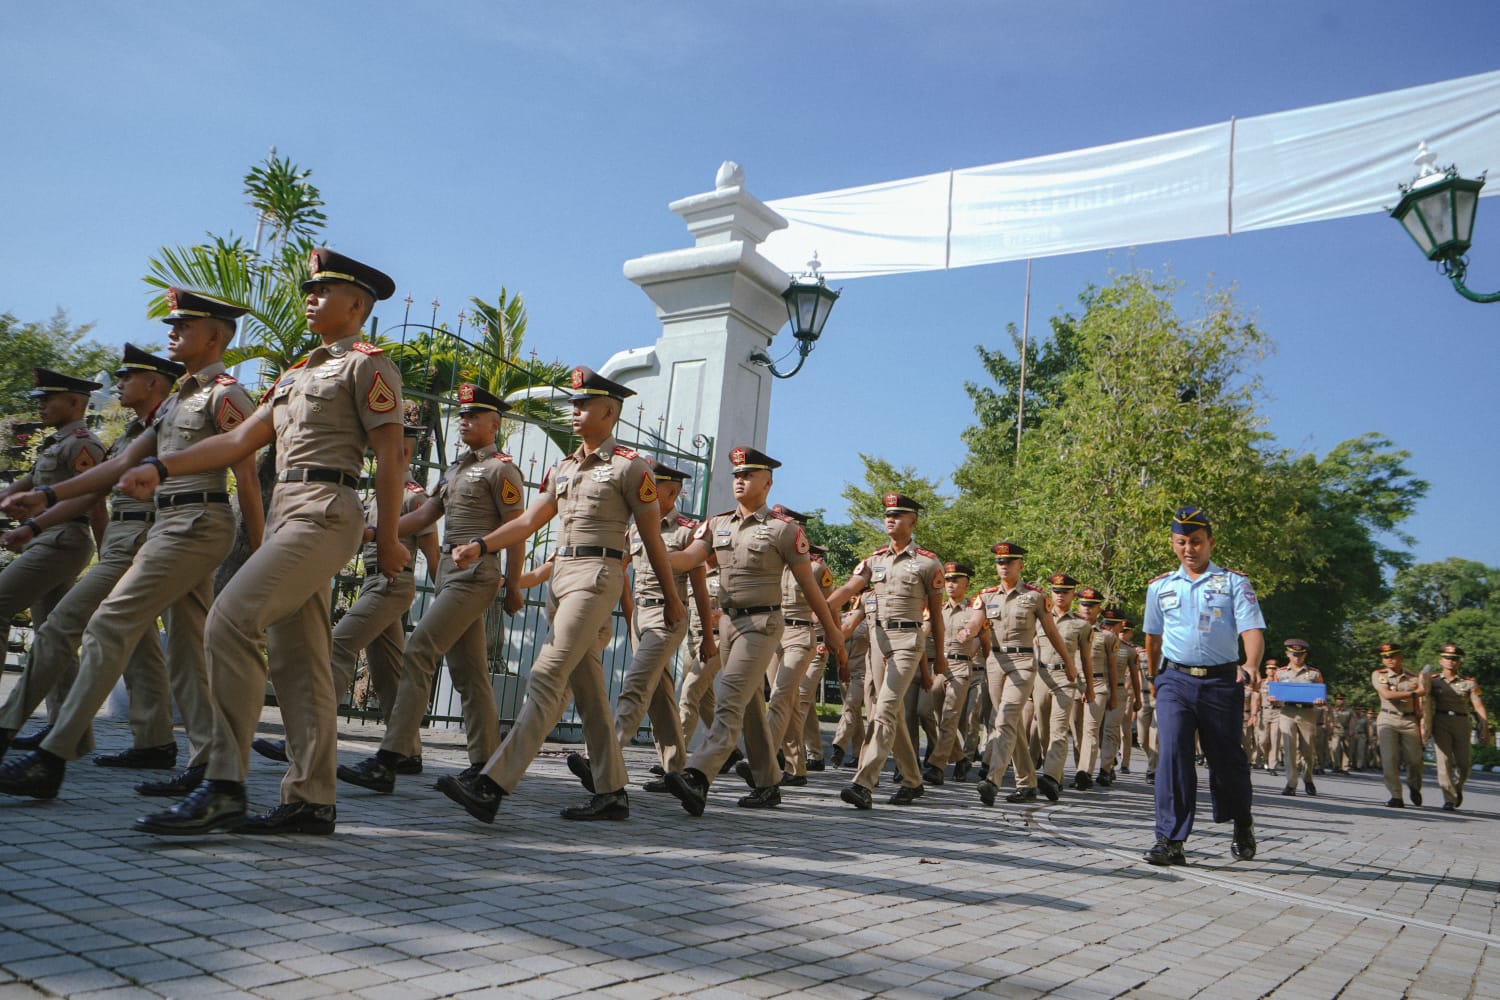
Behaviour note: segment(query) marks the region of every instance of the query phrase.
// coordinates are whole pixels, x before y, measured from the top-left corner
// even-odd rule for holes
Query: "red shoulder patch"
[[[79,427],[72,432],[72,436],[79,438],[89,438],[91,433],[86,427]]]
[[[310,358],[310,354],[289,366],[284,372],[296,370],[306,366]]]
[[[795,519],[773,508],[770,513],[773,518],[786,522],[796,524],[798,523]]]
[[[425,488],[414,481],[408,480],[404,484],[406,490],[414,494],[420,494],[425,493]]]
[[[681,515],[676,518],[676,524],[681,527],[690,528],[698,528],[699,522],[691,518]]]
[[[510,454],[502,452],[497,452],[495,457],[500,461],[504,463],[513,463],[513,458]]]
[[[872,555],[876,555],[889,554],[891,551],[891,547],[887,545],[879,548],[872,553]]]
[[[1171,571],[1164,573],[1157,576],[1148,581],[1148,585],[1163,579],[1171,575]]]
[[[238,380],[232,375],[227,372],[223,372],[214,376],[214,382],[220,385],[226,386],[238,384]]]
[[[638,452],[622,445],[617,445],[613,451],[614,454],[629,459],[634,459],[638,457]]]
[[[383,354],[383,349],[367,342],[360,341],[351,345],[351,349],[366,355],[373,356]]]
[[[983,601],[981,595],[976,595],[970,602],[968,606],[971,609],[979,609],[983,607]],[[982,590],[981,594],[987,592]]]
[[[1044,593],[1040,588],[1030,583],[1023,583],[1023,589],[1040,594]]]
[[[914,548],[918,554],[935,559],[941,560],[936,553],[918,546]]]

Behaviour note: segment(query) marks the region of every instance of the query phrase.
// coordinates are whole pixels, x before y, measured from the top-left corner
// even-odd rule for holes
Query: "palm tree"
[[[556,395],[548,390],[565,385],[571,368],[559,361],[539,362],[534,354],[523,360],[521,350],[527,329],[528,318],[522,294],[512,295],[502,286],[497,300],[493,303],[474,297],[470,299],[474,323],[478,333],[476,354],[479,366],[472,379],[513,406],[509,415],[527,424],[535,424],[565,453],[576,448],[577,442],[564,419]]]

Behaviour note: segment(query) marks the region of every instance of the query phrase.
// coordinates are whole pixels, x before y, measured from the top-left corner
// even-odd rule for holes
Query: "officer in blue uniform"
[[[1154,792],[1156,842],[1144,858],[1153,865],[1187,864],[1182,845],[1193,828],[1197,787],[1193,742],[1198,738],[1208,765],[1214,822],[1234,821],[1232,856],[1247,861],[1256,851],[1252,814],[1249,764],[1241,742],[1245,683],[1257,678],[1264,647],[1264,620],[1250,581],[1241,574],[1223,569],[1210,559],[1215,541],[1207,515],[1195,506],[1178,509],[1171,523],[1172,546],[1181,568],[1154,579],[1148,587],[1143,628],[1150,671],[1155,680],[1156,717],[1160,749]],[[1242,662],[1239,655],[1241,641],[1245,654]]]

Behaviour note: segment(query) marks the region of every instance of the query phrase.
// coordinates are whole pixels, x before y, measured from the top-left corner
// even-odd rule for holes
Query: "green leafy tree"
[[[914,539],[918,545],[936,553],[940,559],[972,562],[976,555],[966,548],[969,532],[951,498],[941,493],[935,481],[920,474],[911,466],[897,467],[887,460],[860,454],[865,470],[864,485],[846,484],[842,494],[849,504],[848,510],[859,546],[858,556],[862,558],[888,541],[883,524],[883,495],[889,491],[907,495],[922,505],[914,532]]]
[[[93,328],[92,324],[72,326],[65,311],[59,309],[47,322],[24,322],[10,312],[0,313],[0,343],[5,347],[0,353],[0,414],[34,421],[37,407],[28,395],[33,387],[32,367],[41,367],[89,378],[101,371],[114,371],[120,358],[119,348],[101,344],[87,337]]]
[[[831,523],[827,520],[825,509],[821,508],[808,512],[806,533],[810,542],[828,548],[827,565],[838,581],[846,580],[860,560],[869,550],[863,546],[867,539],[856,525],[845,523]]]

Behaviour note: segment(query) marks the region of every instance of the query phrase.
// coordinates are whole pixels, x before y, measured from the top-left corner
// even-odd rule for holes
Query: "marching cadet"
[[[1039,788],[1049,800],[1057,802],[1067,761],[1074,703],[1079,694],[1078,678],[1083,677],[1083,699],[1092,703],[1095,690],[1092,663],[1092,626],[1078,613],[1072,610],[1078,581],[1066,573],[1054,573],[1049,579],[1052,598],[1050,617],[1063,643],[1053,647],[1048,633],[1039,630],[1035,640],[1037,658],[1046,669],[1038,673],[1032,701],[1042,758],[1041,771],[1037,772],[1026,755],[1015,758],[1017,791]],[[1081,790],[1091,786],[1091,780],[1086,773],[1082,779],[1075,778],[1074,787]]]
[[[1381,700],[1377,724],[1377,735],[1386,788],[1390,796],[1386,805],[1397,809],[1404,806],[1399,775],[1404,764],[1407,774],[1407,784],[1413,806],[1422,806],[1422,746],[1423,740],[1422,711],[1425,689],[1423,677],[1404,672],[1402,650],[1399,644],[1385,641],[1379,648],[1382,667],[1372,672],[1371,682]]]
[[[1268,737],[1264,751],[1266,756],[1265,767],[1266,771],[1273,775],[1277,774],[1282,759],[1283,747],[1281,731],[1281,713],[1279,704],[1269,699],[1263,699],[1260,713]],[[1268,657],[1264,664],[1264,680],[1275,680],[1280,669],[1278,660]]]
[[[1130,741],[1128,734],[1128,720],[1131,714],[1141,709],[1140,679],[1138,667],[1138,653],[1122,636],[1128,623],[1119,608],[1111,607],[1102,612],[1103,630],[1115,638],[1110,674],[1110,681],[1113,694],[1104,717],[1101,756],[1097,781],[1106,788],[1114,783],[1116,756],[1123,750],[1122,768],[1128,768]]]
[[[822,691],[828,655],[827,637],[819,627],[815,635],[817,654],[802,681],[797,712],[802,720],[800,728],[800,743],[794,740],[789,728],[787,755],[795,773],[822,772],[825,767],[821,726],[816,707]],[[828,548],[810,542],[809,555],[814,567],[814,574],[826,596],[834,588],[834,579],[827,566]]]
[[[946,764],[958,764],[965,756],[959,738],[959,728],[970,691],[971,670],[979,652],[982,635],[960,640],[959,635],[968,616],[967,590],[974,571],[966,564],[951,561],[944,563],[944,600],[941,607],[942,631],[946,644],[947,673],[940,675],[934,685],[934,701],[941,694],[938,738],[922,776],[924,784],[943,785]],[[955,769],[955,781],[961,775]]]
[[[1209,519],[1199,507],[1178,508],[1171,522],[1172,547],[1181,567],[1154,579],[1148,586],[1144,626],[1148,661],[1156,684],[1161,773],[1154,785],[1156,843],[1144,857],[1151,865],[1186,865],[1183,844],[1192,830],[1196,811],[1197,775],[1193,753],[1196,736],[1208,765],[1214,822],[1233,821],[1232,856],[1246,861],[1256,853],[1249,765],[1241,741],[1244,684],[1256,682],[1263,650],[1264,621],[1252,586],[1245,576],[1221,568],[1211,560],[1215,542]],[[1243,662],[1238,658],[1241,642],[1245,653]]]
[[[406,642],[394,699],[389,708],[386,734],[377,753],[353,766],[339,765],[336,774],[341,781],[386,794],[394,790],[398,767],[410,772],[421,760],[421,727],[439,660],[446,659],[453,685],[460,695],[470,765],[477,766],[490,758],[500,744],[497,714],[489,675],[485,616],[504,584],[503,610],[512,615],[523,607],[525,597],[516,582],[524,559],[523,542],[518,539],[507,546],[503,575],[498,552],[479,558],[472,568],[459,569],[451,558],[440,560],[436,592]],[[417,510],[401,518],[398,534],[404,537],[444,521],[443,552],[521,516],[524,482],[509,455],[497,450],[496,441],[507,404],[480,386],[462,384],[459,388],[459,433],[466,450],[446,469],[433,496]]]
[[[151,459],[127,474],[121,486],[139,493],[249,458],[261,447],[276,442],[276,477],[265,540],[217,597],[206,624],[205,643],[215,726],[205,782],[170,810],[137,819],[137,831],[182,835],[237,828],[252,834],[332,833],[336,827],[337,699],[332,685],[329,592],[333,576],[358,552],[366,520],[358,489],[367,446],[376,456],[377,547],[380,573],[393,581],[410,558],[399,539],[397,522],[403,490],[400,374],[394,363],[377,347],[357,339],[376,302],[391,297],[396,285],[386,274],[349,257],[321,247],[310,252],[309,277],[302,285],[308,329],[323,341],[309,356],[288,369],[266,392],[258,409],[237,428],[163,459]],[[268,667],[286,725],[289,768],[281,783],[281,805],[267,813],[246,819],[245,785],[250,747],[261,710]]]
[[[730,454],[736,509],[712,516],[700,525],[689,551],[700,561],[715,558],[720,570],[721,615],[719,641],[722,664],[715,686],[715,716],[702,746],[690,755],[687,768],[666,774],[668,788],[691,816],[703,813],[711,778],[721,772],[743,733],[755,789],[738,802],[744,808],[767,808],[780,803],[781,770],[775,759],[777,746],[767,721],[761,690],[768,664],[780,643],[784,623],[781,605],[783,570],[789,567],[826,635],[837,635],[840,628],[812,573],[807,537],[794,519],[774,513],[765,503],[779,462],[753,447],[735,447]],[[842,643],[831,646],[843,681],[848,679],[847,657]]]
[[[1138,671],[1138,681],[1140,693],[1140,703],[1136,717],[1136,730],[1137,742],[1145,754],[1147,763],[1145,779],[1148,784],[1154,782],[1159,752],[1158,730],[1156,725],[1154,683],[1151,676],[1144,649],[1133,642],[1135,629],[1128,619],[1120,633],[1122,644],[1131,648],[1135,654]]]
[[[1476,680],[1458,675],[1464,654],[1461,647],[1450,643],[1443,645],[1439,654],[1441,672],[1430,680],[1430,694],[1426,701],[1430,715],[1427,721],[1435,744],[1438,781],[1444,797],[1444,811],[1453,811],[1463,805],[1463,790],[1469,774],[1474,730],[1474,717],[1478,718],[1480,744],[1489,745],[1489,727],[1480,687]]]
[[[1353,725],[1353,710],[1345,703],[1345,696],[1341,692],[1335,694],[1334,704],[1331,714],[1331,728],[1329,738],[1329,747],[1331,767],[1335,774],[1348,774],[1351,766],[1352,748],[1351,732]]]
[[[798,584],[797,574],[788,565],[782,572],[780,601],[785,625],[776,657],[768,667],[769,697],[767,701],[766,718],[773,742],[780,750],[786,771],[781,784],[798,787],[807,785],[805,758],[802,747],[803,740],[802,691],[805,678],[816,669],[820,679],[823,660],[818,655],[818,625],[810,598]],[[825,563],[814,554],[809,542],[808,566],[820,594],[826,595],[832,589],[833,578]],[[778,504],[771,509],[774,514],[792,519],[804,533],[808,516]],[[742,761],[735,768],[753,789],[754,776]]]
[[[638,529],[632,524],[627,538],[633,579],[629,603],[633,655],[624,672],[614,708],[615,739],[622,748],[632,741],[644,717],[650,716],[653,737],[664,772],[686,767],[686,752],[672,672],[672,657],[684,641],[688,625],[686,618],[669,628],[665,619],[666,596],[663,582],[657,577]],[[700,564],[681,572],[676,565],[689,561],[683,554],[700,522],[678,513],[676,504],[689,474],[654,459],[648,461],[658,489],[659,531],[674,570],[669,583],[681,601],[686,602],[691,581],[695,608],[700,620],[710,617],[706,568]],[[581,754],[569,753],[566,764],[589,792],[595,792],[590,761]],[[706,633],[700,638],[699,660],[710,660],[718,653],[712,636]],[[647,782],[651,791],[667,791],[663,782]]]
[[[1265,701],[1277,707],[1280,714],[1281,745],[1286,758],[1286,783],[1281,795],[1295,796],[1299,769],[1303,772],[1305,792],[1310,796],[1316,795],[1313,773],[1317,758],[1316,741],[1317,705],[1322,703],[1322,699],[1313,704],[1295,704],[1282,702],[1270,694],[1268,687]],[[1322,673],[1306,664],[1308,645],[1303,639],[1285,639],[1284,647],[1289,663],[1268,677],[1273,681],[1287,683],[1323,683]]]
[[[164,614],[168,621],[166,659],[170,686],[190,744],[188,766],[169,780],[139,784],[135,791],[147,796],[173,796],[193,791],[204,779],[215,720],[205,663],[204,623],[214,599],[213,574],[233,546],[235,523],[223,470],[180,474],[154,493],[155,518],[129,567],[91,616],[82,636],[79,673],[52,731],[32,758],[18,794],[54,796],[63,781],[65,761],[73,759],[98,710],[116,684],[132,650],[142,642],[156,642],[156,619]],[[150,426],[119,455],[54,489],[43,501],[63,501],[108,490],[139,463],[173,457],[203,440],[216,440],[241,425],[254,407],[241,385],[225,369],[220,358],[235,336],[236,321],[246,310],[194,292],[169,287],[167,291],[168,357],[183,364],[186,371]],[[246,453],[233,464],[246,535],[252,549],[261,543],[263,516],[253,454]],[[151,488],[138,492],[119,482],[118,492],[141,499],[154,497]],[[256,705],[263,701],[263,686],[256,691]]]
[[[22,609],[30,608],[33,629],[39,629],[93,556],[95,539],[91,533],[91,520],[100,507],[96,500],[87,510],[76,511],[65,520],[48,520],[46,524],[29,517],[0,537],[0,545],[20,555],[0,570],[0,621],[7,622]],[[100,464],[105,449],[84,421],[90,395],[103,385],[41,368],[32,368],[34,387],[29,396],[37,402],[41,424],[54,430],[42,443],[30,472],[0,490],[0,500],[35,490],[51,495],[49,489]],[[16,741],[14,731],[0,730],[0,755],[14,742],[18,749],[35,749],[47,730]],[[10,504],[5,509],[16,517],[22,509]]]
[[[869,587],[877,597],[876,614],[871,631],[872,672],[879,676],[879,689],[871,716],[871,725],[854,781],[841,790],[841,799],[860,810],[872,809],[872,792],[888,757],[894,752],[902,783],[888,801],[893,805],[908,805],[923,793],[922,775],[910,734],[899,716],[908,687],[916,680],[926,690],[934,683],[924,653],[928,636],[921,631],[924,608],[930,616],[930,635],[937,649],[933,669],[939,675],[947,672],[942,610],[944,565],[935,554],[914,544],[913,532],[922,505],[905,495],[889,491],[883,495],[884,527],[890,542],[859,562],[849,580],[834,592],[830,599],[837,606]]]
[[[1023,707],[1030,702],[1035,679],[1034,642],[1039,630],[1047,637],[1053,649],[1067,649],[1067,644],[1047,610],[1041,590],[1021,580],[1026,549],[1015,542],[1003,541],[993,546],[999,585],[983,589],[974,599],[961,638],[977,636],[987,620],[995,668],[987,670],[988,690],[994,714],[985,756],[984,773],[976,789],[984,805],[993,806],[1007,764],[1014,763],[1017,769],[1017,788],[1006,801],[1027,802],[1036,800],[1036,788],[1022,786],[1022,774],[1035,769],[1029,757],[1023,725]],[[1071,658],[1062,667],[1068,682],[1075,685],[1079,676]],[[1057,798],[1055,783],[1042,784],[1053,800]]]
[[[870,639],[869,632],[874,609],[874,595],[868,593],[851,601],[841,620],[849,672],[849,680],[840,682],[841,698],[841,714],[835,731],[830,761],[834,767],[842,767],[847,757],[851,765],[857,763],[863,748],[865,729],[862,710],[866,703],[865,692]]]
[[[493,822],[503,796],[512,794],[566,708],[570,689],[581,719],[595,793],[586,805],[564,809],[563,817],[572,820],[625,820],[629,815],[626,772],[605,687],[599,642],[623,593],[626,534],[632,517],[650,565],[659,580],[673,578],[674,568],[662,537],[658,488],[647,460],[615,441],[614,432],[624,400],[635,392],[581,365],[571,372],[572,429],[583,443],[549,470],[536,497],[520,516],[453,550],[452,559],[461,570],[487,554],[522,542],[557,516],[561,519],[549,589],[554,606],[549,634],[532,665],[527,684],[527,697],[506,739],[476,773],[442,777],[436,786],[478,820]],[[677,589],[663,588],[663,623],[667,629],[676,630],[687,614]]]
[[[720,613],[719,596],[719,572],[717,566],[708,566],[706,592],[710,611],[706,618],[698,613],[696,601],[689,609],[690,613],[686,657],[680,694],[678,701],[683,738],[686,746],[692,746],[701,719],[712,719],[714,712],[713,688],[721,660],[715,643],[715,655],[711,658],[701,657],[704,635],[717,634]]]
[[[29,660],[0,712],[0,733],[16,731],[54,689],[63,700],[77,675],[79,644],[90,617],[130,566],[155,516],[154,504],[117,493],[110,498],[110,519],[95,563],[57,605],[40,628],[36,628]],[[129,722],[133,738],[131,747],[114,754],[96,756],[96,765],[171,769],[177,756],[165,662],[156,630],[148,630],[130,653],[124,674],[129,694]],[[147,429],[183,368],[175,362],[149,354],[129,343],[124,345],[121,367],[113,373],[120,404],[136,413],[106,453],[106,461],[120,454]],[[44,526],[68,522],[94,508],[99,495],[89,494],[43,509],[46,495],[36,490],[33,521]],[[93,744],[91,727],[82,734],[76,757],[89,753]],[[13,509],[20,508],[21,493],[6,501]],[[6,779],[0,773],[0,791]]]
[[[372,499],[365,504],[366,520],[361,557],[365,573],[358,596],[334,628],[332,636],[331,671],[335,699],[350,689],[356,675],[358,654],[366,652],[368,681],[376,693],[381,712],[388,722],[396,701],[406,639],[402,620],[416,597],[415,568],[418,551],[424,555],[430,582],[436,582],[439,565],[438,537],[434,524],[400,536],[410,558],[405,568],[391,581],[378,572],[378,550],[375,540],[378,507]],[[400,511],[403,516],[421,508],[429,499],[424,485],[409,478],[405,483]],[[410,469],[416,446],[425,434],[423,425],[403,425],[403,468]],[[251,745],[256,752],[272,760],[287,762],[285,741],[256,738]],[[394,768],[396,774],[420,774],[422,759],[418,756],[397,761]]]
[[[1093,772],[1097,769],[1102,779],[1108,774],[1109,779],[1099,782],[1107,787],[1112,780],[1116,749],[1105,734],[1108,717],[1119,703],[1118,692],[1123,680],[1117,670],[1118,637],[1112,630],[1098,626],[1104,597],[1095,587],[1084,587],[1078,593],[1079,614],[1090,627],[1092,638],[1086,663],[1090,664],[1090,686],[1082,703],[1081,736],[1079,740],[1079,759],[1073,787],[1085,791],[1093,785]]]

